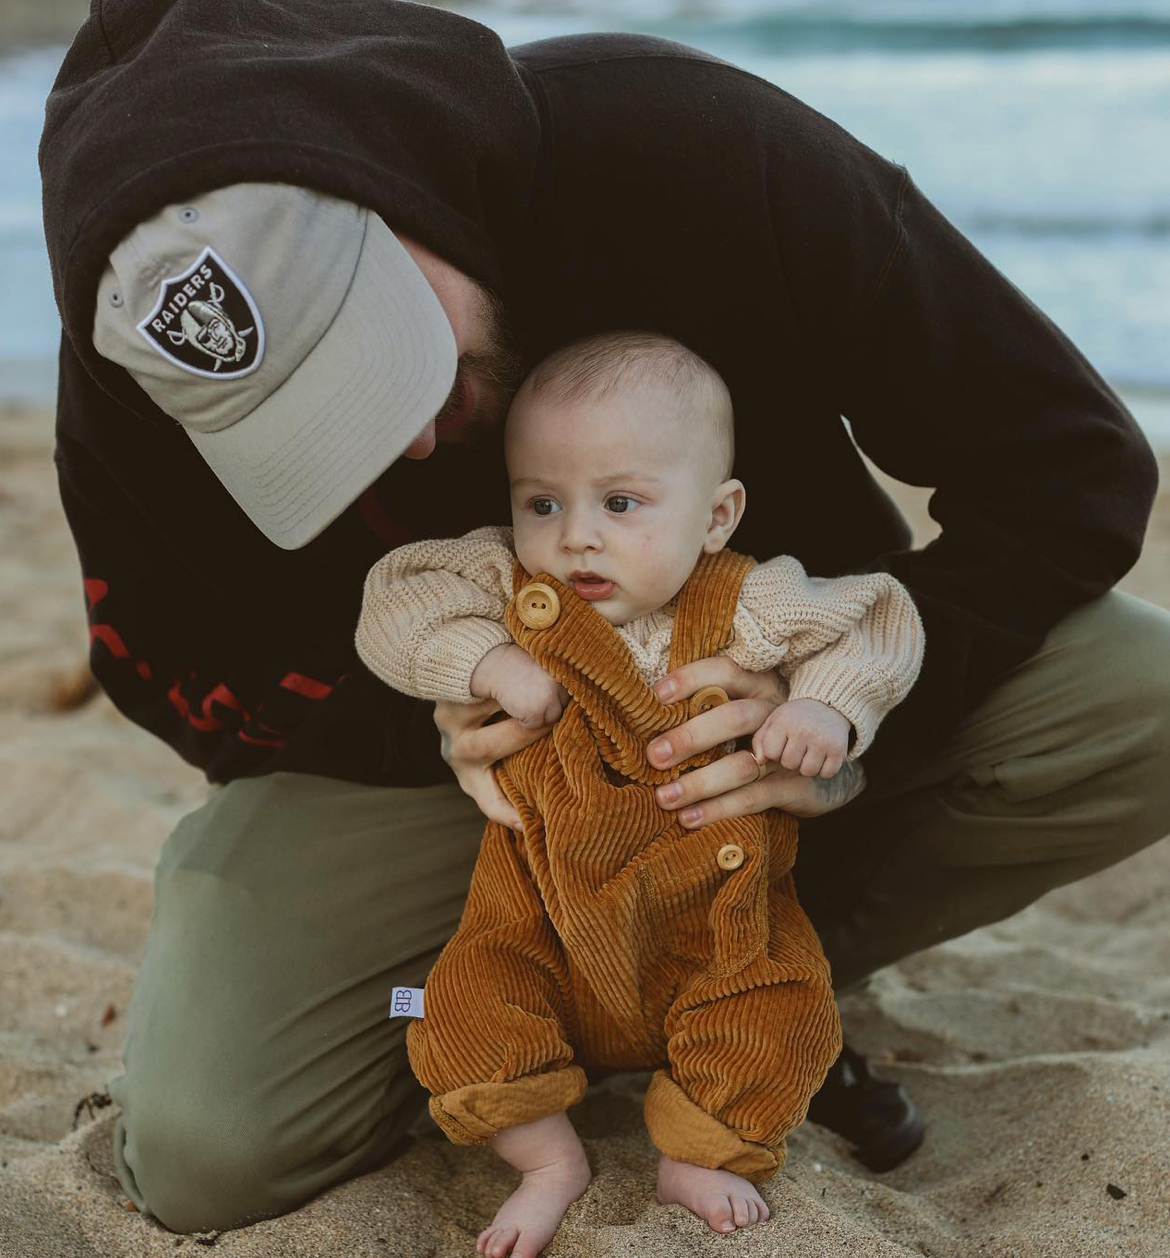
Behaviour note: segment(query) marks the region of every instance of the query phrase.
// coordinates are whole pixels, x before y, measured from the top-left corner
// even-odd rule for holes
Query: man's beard
[[[470,445],[485,448],[498,444],[506,410],[527,372],[528,365],[514,338],[503,303],[495,293],[480,284],[478,316],[486,331],[486,343],[483,348],[467,351],[459,357],[455,382],[448,398],[436,416],[436,439],[438,443]],[[454,430],[444,431],[444,418],[455,412],[462,396],[464,378],[470,374],[481,385],[473,413]],[[487,397],[481,384],[485,379],[494,386]]]
[[[456,536],[488,523],[504,523],[510,519],[510,503],[503,457],[503,420],[508,406],[528,368],[510,333],[502,304],[495,295],[482,288],[479,325],[485,331],[481,345],[459,356],[455,385],[435,419],[435,448],[423,458],[398,458],[379,478],[374,487],[379,502],[392,519],[403,521],[420,537]],[[470,374],[476,385],[475,409],[464,420],[453,419],[463,400],[463,380]]]

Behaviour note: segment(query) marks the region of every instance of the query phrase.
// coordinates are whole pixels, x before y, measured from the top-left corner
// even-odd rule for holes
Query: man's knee
[[[1117,589],[1071,613],[1053,629],[1045,645],[1078,652],[1079,679],[1105,721],[1142,723],[1146,727],[1153,751],[1165,752],[1170,741],[1170,670],[1165,665],[1170,656],[1170,611]]]
[[[1170,831],[1170,688],[1170,612],[1127,594],[1114,591],[1076,610],[1052,629],[1039,653],[1013,673],[955,733],[940,762],[956,770],[938,785],[938,795],[953,809],[992,821],[1014,818],[1027,824],[1054,822],[1076,850],[1078,837],[1087,848],[1115,847],[1121,855]],[[1034,859],[1022,846],[1017,859]]]
[[[389,1155],[426,1099],[407,1067],[404,1020],[386,1020],[392,985],[421,985],[459,915],[459,879],[468,877],[474,849],[467,841],[454,853],[440,843],[418,843],[394,863],[385,857],[412,816],[441,834],[456,792],[430,793],[438,817],[430,816],[426,801],[406,800],[391,824],[385,797],[343,783],[281,775],[278,780],[234,783],[214,792],[205,806],[179,823],[159,858],[151,932],[131,1003],[124,1073],[109,1089],[122,1108],[116,1155],[118,1176],[132,1200],[178,1231],[231,1227],[293,1209],[332,1183],[362,1172]]]
[[[1079,645],[1085,667],[1079,682],[1089,697],[1089,715],[1080,730],[1084,743],[1085,793],[1097,797],[1101,820],[1120,820],[1123,813],[1131,819],[1131,827],[1119,826],[1115,833],[1121,846],[1133,848],[1134,835],[1124,831],[1135,828],[1147,843],[1170,830],[1170,674],[1170,611],[1120,591],[1113,592],[1075,612],[1057,629],[1061,640]],[[1072,748],[1058,751],[1074,766],[1079,758]]]
[[[1141,731],[1140,750],[1155,769],[1157,778],[1163,784],[1170,776],[1170,682],[1170,611],[1131,596],[1118,594],[1127,610],[1121,623],[1122,637],[1113,647],[1121,661],[1120,672],[1135,723]]]
[[[195,1096],[176,1087],[164,1097],[138,1098],[125,1107],[114,1136],[121,1144],[121,1158],[132,1167],[137,1194],[148,1212],[173,1231],[186,1233],[233,1228],[286,1211],[298,1203],[289,1199],[283,1179],[288,1167],[288,1155],[259,1115],[217,1096]]]
[[[116,1161],[121,1175],[128,1171],[144,1209],[172,1231],[184,1233],[231,1229],[293,1210],[332,1184],[359,1174],[392,1156],[425,1103],[425,1093],[408,1077],[390,1088],[386,1103],[367,1116],[353,1115],[354,1127],[343,1132],[306,1114],[303,1121],[291,1121],[280,1105],[267,1103],[260,1087],[249,1096],[229,1095],[210,1078],[193,1087],[175,1079],[137,1088],[124,1076],[111,1084],[111,1093],[124,1109],[115,1129]]]

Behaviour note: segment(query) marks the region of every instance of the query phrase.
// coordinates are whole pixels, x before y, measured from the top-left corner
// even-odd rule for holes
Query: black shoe
[[[844,1045],[839,1057],[830,1069],[823,1085],[810,1101],[807,1118],[843,1136],[856,1146],[852,1155],[874,1172],[889,1170],[903,1161],[921,1144],[924,1136],[924,1123],[901,1084],[878,1079],[870,1074],[864,1057]]]

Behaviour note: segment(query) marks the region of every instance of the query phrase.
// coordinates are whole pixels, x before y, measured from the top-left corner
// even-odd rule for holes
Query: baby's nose
[[[602,547],[599,532],[591,521],[581,513],[575,513],[564,521],[562,536],[562,548],[568,551],[598,550]]]

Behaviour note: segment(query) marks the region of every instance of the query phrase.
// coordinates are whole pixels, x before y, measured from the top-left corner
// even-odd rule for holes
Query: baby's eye
[[[550,498],[544,497],[540,497],[532,500],[531,506],[535,514],[539,516],[546,516],[554,513],[560,510],[559,504]]]
[[[632,512],[639,505],[636,500],[627,496],[616,495],[609,497],[606,501],[606,508],[612,512],[619,514]]]

